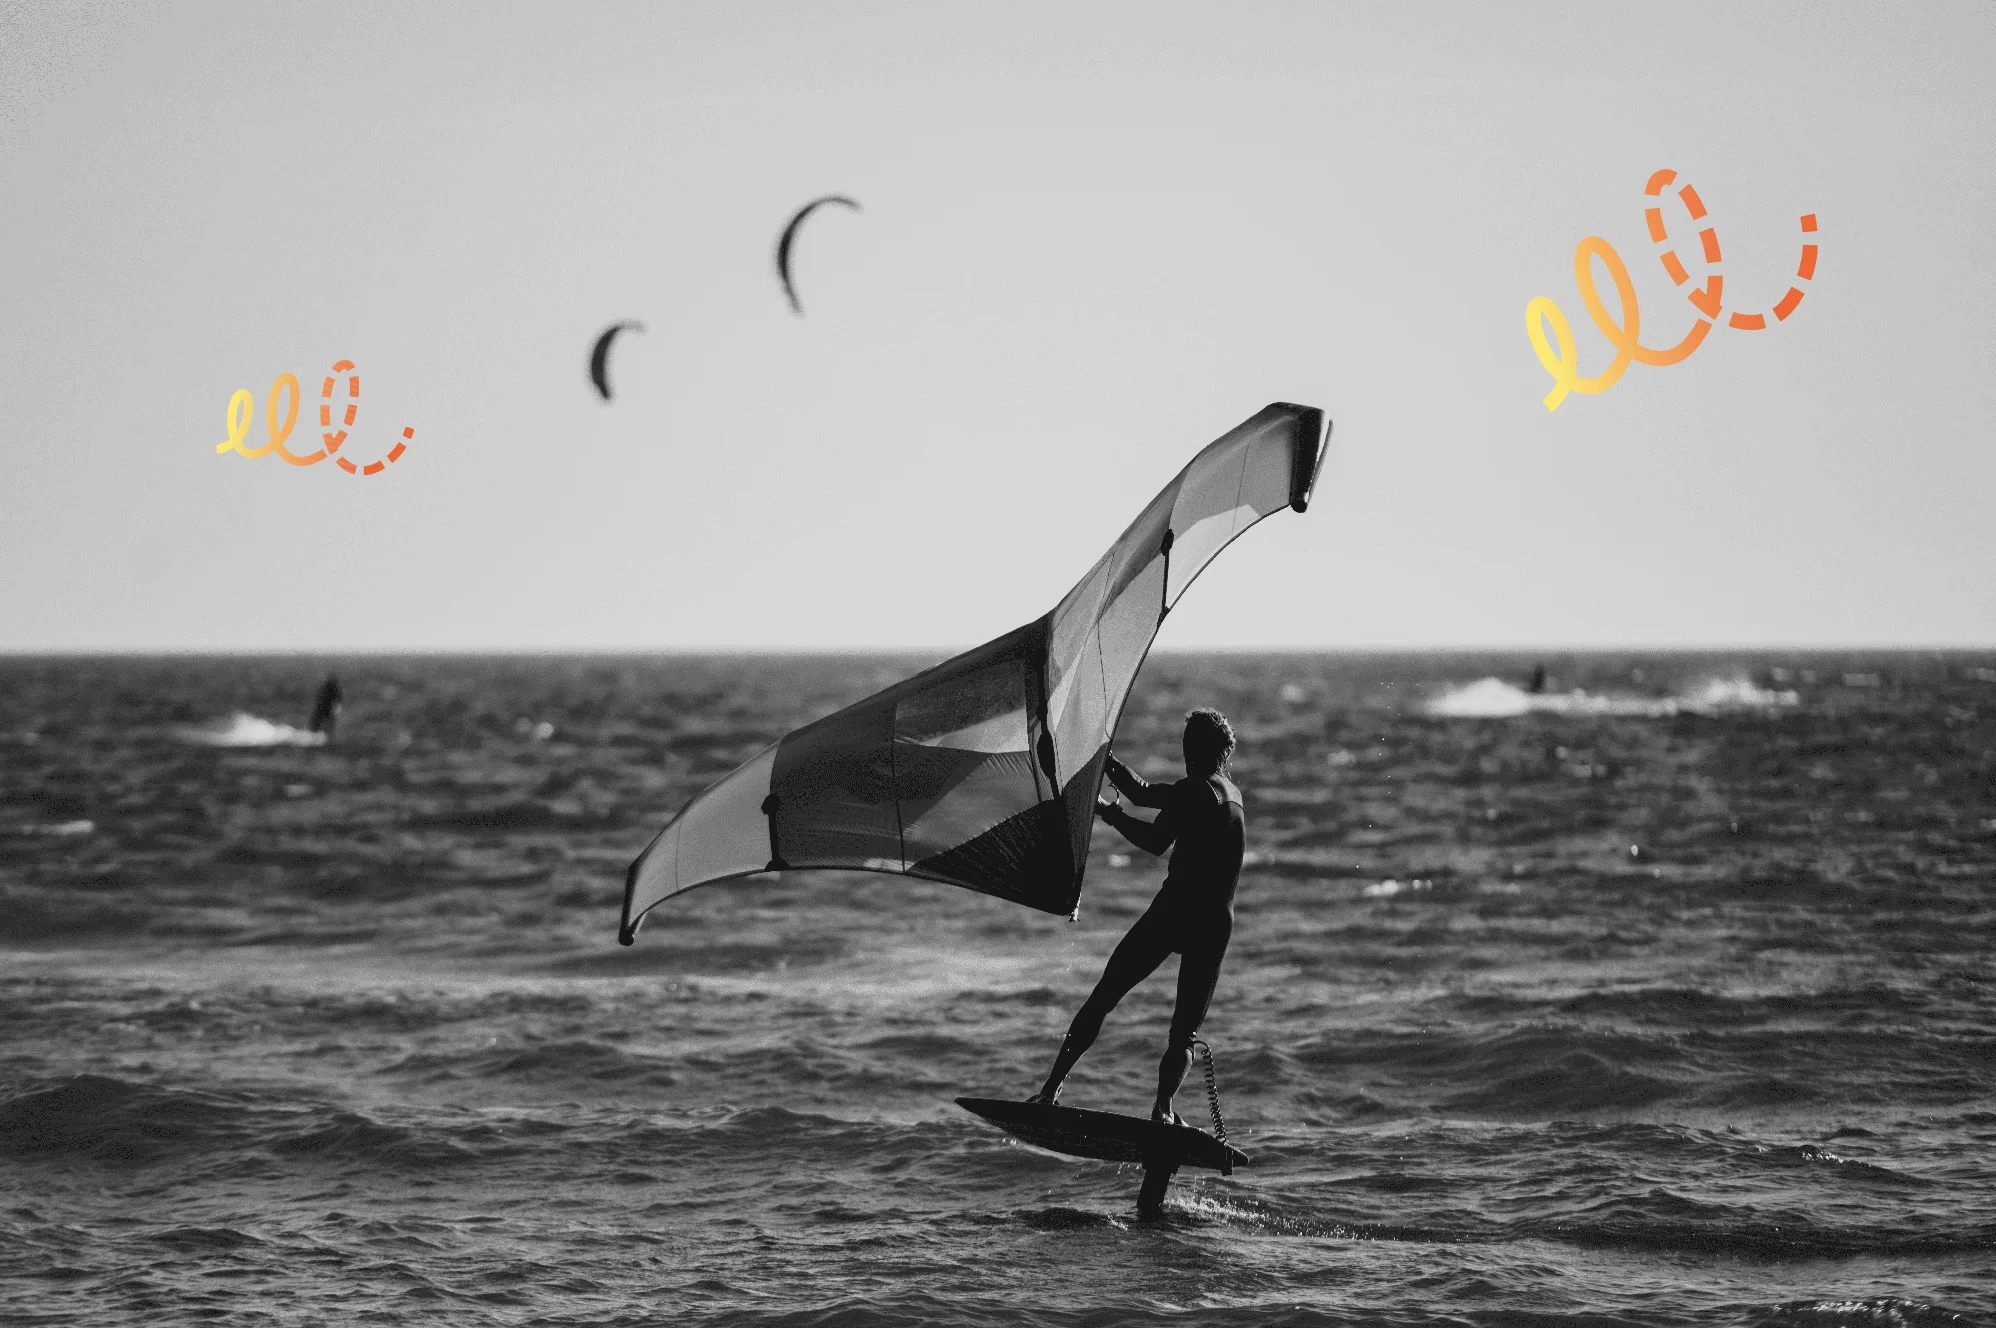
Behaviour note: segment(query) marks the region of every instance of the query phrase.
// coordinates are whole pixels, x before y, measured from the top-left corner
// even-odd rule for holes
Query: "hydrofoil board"
[[[1230,1175],[1235,1165],[1249,1165],[1248,1156],[1208,1133],[1190,1126],[1169,1124],[1124,1114],[1026,1102],[960,1097],[957,1104],[1030,1144],[1068,1155],[1172,1169],[1182,1165],[1216,1170]]]

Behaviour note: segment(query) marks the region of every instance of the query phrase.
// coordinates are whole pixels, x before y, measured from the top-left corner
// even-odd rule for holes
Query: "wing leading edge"
[[[644,915],[661,901],[696,887],[767,871],[812,868],[894,873],[942,881],[1064,916],[1077,907],[1104,762],[1129,690],[1165,615],[1213,558],[1249,527],[1284,507],[1306,510],[1329,435],[1320,409],[1276,402],[1205,448],[1148,505],[1057,607],[1041,618],[787,735],[689,801],[630,866],[618,939],[631,945]]]

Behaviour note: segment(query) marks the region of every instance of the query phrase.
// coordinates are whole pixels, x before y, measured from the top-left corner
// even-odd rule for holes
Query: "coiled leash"
[[[1163,1215],[1165,1194],[1170,1181],[1181,1165],[1182,1155],[1170,1150],[1147,1155],[1144,1181],[1138,1197],[1139,1216],[1154,1217]],[[1213,1054],[1209,1043],[1195,1034],[1189,1040],[1205,1051],[1205,1074],[1209,1100],[1209,1111],[1222,1152],[1218,1168],[1222,1175],[1232,1175],[1235,1152],[1227,1144],[1227,1130],[1221,1110]]]
[[[1216,1073],[1211,1046],[1202,1038],[1195,1034],[1190,1040],[1204,1050],[1204,1072],[1209,1098],[1209,1110],[1218,1141],[1223,1145],[1227,1144],[1228,1134],[1221,1110]]]

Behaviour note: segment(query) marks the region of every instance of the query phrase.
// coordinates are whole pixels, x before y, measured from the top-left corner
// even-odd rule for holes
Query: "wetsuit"
[[[1095,1039],[1108,1013],[1173,952],[1183,955],[1166,1058],[1189,1056],[1191,1041],[1207,1013],[1233,926],[1233,903],[1244,852],[1244,808],[1239,790],[1222,775],[1182,779],[1170,785],[1150,784],[1117,762],[1110,766],[1110,779],[1134,804],[1161,809],[1158,818],[1147,822],[1116,807],[1103,807],[1100,815],[1135,845],[1157,855],[1172,851],[1167,877],[1149,908],[1113,951],[1098,984],[1074,1020],[1062,1055],[1078,1057]]]
[[[344,696],[336,677],[330,675],[324,682],[318,694],[308,725],[309,731],[326,733],[329,740],[332,738]]]

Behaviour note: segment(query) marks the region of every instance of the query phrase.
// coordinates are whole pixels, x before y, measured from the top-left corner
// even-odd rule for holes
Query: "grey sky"
[[[0,483],[0,648],[488,648],[933,645],[979,641],[1042,613],[1196,448],[1276,398],[1323,405],[1337,431],[1312,512],[1272,519],[1219,560],[1166,626],[1161,645],[1996,644],[1996,439],[1991,433],[1996,22],[1987,6],[1498,7],[1098,4],[753,5],[200,7],[130,17],[121,9],[10,4],[0,19]],[[1722,328],[1684,365],[1632,368],[1613,391],[1546,410],[1523,308],[1548,294],[1572,321],[1586,373],[1610,358],[1574,287],[1573,246],[1590,233],[1612,240],[1637,278],[1648,345],[1674,343],[1692,321],[1642,228],[1643,182],[1664,165],[1697,185],[1724,240],[1729,309],[1771,306],[1795,271],[1800,213],[1820,215],[1821,266],[1796,317],[1760,334]],[[410,453],[376,478],[214,454],[234,390],[265,394],[288,371],[308,394],[294,443],[316,438],[317,385],[340,357],[361,368],[360,459],[416,427]],[[796,205],[835,190],[866,207],[817,215],[798,244],[803,320],[786,308],[770,267],[774,236]],[[622,317],[649,324],[617,345],[610,407],[584,378],[594,334]]]

